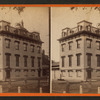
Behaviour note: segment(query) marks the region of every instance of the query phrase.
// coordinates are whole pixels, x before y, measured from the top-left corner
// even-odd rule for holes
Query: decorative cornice
[[[16,38],[23,39],[33,42],[42,44],[43,42],[41,40],[37,40],[27,36],[15,34],[8,31],[0,31],[0,35],[5,36],[3,35],[8,36],[12,36]]]
[[[79,35],[89,35],[94,36],[98,38],[100,38],[100,35],[98,34],[93,33],[88,31],[80,31],[76,33],[62,38],[58,39],[58,41],[62,41],[67,39],[72,38]]]

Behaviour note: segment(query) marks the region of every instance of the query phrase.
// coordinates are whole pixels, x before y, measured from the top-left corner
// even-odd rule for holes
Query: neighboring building
[[[6,80],[25,79],[37,77],[42,75],[42,54],[41,52],[42,42],[40,38],[40,36],[38,32],[31,32],[31,33],[26,30],[23,26],[19,25],[15,28],[11,26],[10,27],[10,23],[2,20],[1,22],[0,20],[0,80],[4,81]]]
[[[59,62],[54,62],[53,60],[52,65],[52,79],[55,80],[60,79],[61,78],[61,74],[59,66]]]
[[[48,55],[46,55],[44,50],[43,49],[42,56],[42,76],[50,76],[50,60]]]
[[[96,80],[100,79],[100,29],[92,26],[92,23],[84,20],[80,22],[78,22],[76,27],[71,29],[70,28],[66,28],[62,30],[62,36],[59,40],[60,44],[60,66],[61,72],[63,77],[61,78],[68,80],[86,80],[91,79]]]

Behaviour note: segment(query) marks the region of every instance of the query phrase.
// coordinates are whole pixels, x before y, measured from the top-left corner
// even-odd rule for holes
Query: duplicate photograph
[[[47,7],[0,7],[0,93],[48,93],[49,91],[49,71],[50,67],[49,50],[49,8]]]
[[[51,9],[51,13],[52,21],[51,19],[52,27],[51,25],[52,41],[51,45],[52,57],[51,55],[52,61],[52,92],[55,93],[100,93],[100,7],[52,7]]]

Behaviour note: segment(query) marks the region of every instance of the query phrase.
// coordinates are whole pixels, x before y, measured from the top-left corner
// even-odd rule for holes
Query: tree
[[[80,7],[84,10],[87,10],[87,8],[90,8],[90,12],[91,10],[95,10],[99,11],[100,14],[100,7]],[[76,11],[81,8],[79,7],[70,7],[71,10],[76,10]]]
[[[9,7],[9,11],[8,12],[12,9],[12,10],[16,10],[17,11],[19,15],[24,11],[25,7]],[[7,7],[0,7],[1,10],[3,10],[7,9]],[[5,14],[7,14],[6,12]]]
[[[13,7],[13,10],[17,10],[19,15],[24,11],[25,7]]]

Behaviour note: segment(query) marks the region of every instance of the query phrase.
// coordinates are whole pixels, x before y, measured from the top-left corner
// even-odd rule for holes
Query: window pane
[[[77,77],[81,77],[81,70],[77,70],[79,71],[76,71]]]
[[[91,40],[87,40],[87,48],[91,48]]]
[[[97,50],[100,50],[100,42],[96,42]]]
[[[90,68],[91,64],[91,55],[89,53],[87,56],[87,66],[89,66]]]
[[[77,48],[80,48],[80,40],[78,40],[77,43]]]
[[[97,58],[97,67],[100,67],[100,55],[98,55]]]
[[[31,62],[33,68],[34,66],[34,57],[31,57]]]
[[[23,45],[24,47],[24,51],[27,51],[27,44],[24,43]]]
[[[72,55],[70,55],[69,58],[69,66],[72,66]]]
[[[8,54],[6,54],[6,66],[10,67],[10,55]]]
[[[80,66],[80,54],[77,54],[77,66]]]
[[[68,71],[68,76],[71,77],[72,77],[73,71],[71,70]]]
[[[72,43],[69,43],[69,50],[72,50]]]
[[[6,44],[6,48],[10,48],[10,40],[8,39],[5,40]]]
[[[27,67],[27,56],[24,56],[24,67]]]
[[[38,58],[38,67],[40,67],[40,62],[41,58]]]
[[[62,44],[61,46],[62,52],[64,52],[65,46],[65,44]]]
[[[39,46],[36,48],[38,49],[38,53],[42,52],[41,51],[41,47]]]
[[[18,50],[19,50],[19,42],[15,42],[15,49]]]
[[[31,45],[31,52],[34,52],[34,45]]]
[[[66,66],[65,65],[64,62],[65,64],[65,57],[62,57],[62,67]]]

